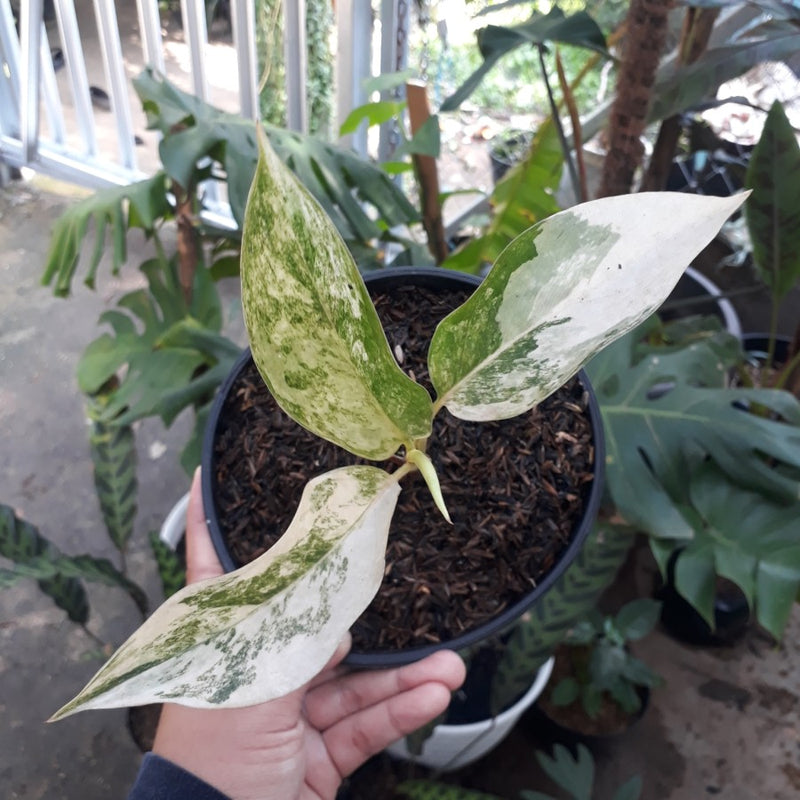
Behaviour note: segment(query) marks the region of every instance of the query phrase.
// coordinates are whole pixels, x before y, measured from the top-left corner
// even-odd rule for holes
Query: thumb
[[[194,472],[187,511],[186,534],[187,585],[195,582],[222,575],[224,571],[216,554],[206,523],[201,491],[200,468]]]

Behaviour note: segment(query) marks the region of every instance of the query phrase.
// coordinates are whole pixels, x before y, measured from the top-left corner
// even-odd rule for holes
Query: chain
[[[428,28],[431,18],[429,4],[429,0],[418,0],[417,4],[418,16],[418,22],[421,32],[420,77],[426,84],[428,80],[428,71],[430,56],[430,52],[428,32]]]

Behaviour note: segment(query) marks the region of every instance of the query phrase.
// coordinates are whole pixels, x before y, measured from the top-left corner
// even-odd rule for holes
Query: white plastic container
[[[444,771],[454,770],[465,766],[481,758],[497,746],[510,732],[521,716],[535,701],[544,689],[551,675],[554,659],[550,658],[539,670],[530,688],[516,703],[494,718],[468,724],[452,725],[436,725],[432,734],[423,744],[422,753],[416,757],[407,750],[405,738],[390,745],[387,750],[392,756],[409,760]]]

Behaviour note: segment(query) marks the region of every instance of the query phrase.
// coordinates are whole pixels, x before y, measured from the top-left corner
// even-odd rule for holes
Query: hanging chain
[[[421,34],[420,71],[420,77],[426,84],[428,80],[428,72],[430,56],[430,46],[428,32],[431,19],[429,3],[429,0],[417,0],[418,22]]]

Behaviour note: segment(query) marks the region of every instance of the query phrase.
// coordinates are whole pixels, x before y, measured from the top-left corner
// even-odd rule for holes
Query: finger
[[[415,663],[397,669],[356,672],[317,685],[306,696],[306,713],[311,726],[324,731],[349,716],[425,683],[433,682],[441,684],[450,692],[458,688],[463,682],[465,675],[464,663],[458,655],[451,651],[443,650]]]
[[[215,552],[206,523],[201,491],[200,468],[194,472],[187,511],[186,534],[187,583],[191,584],[206,579],[222,575],[224,571]]]
[[[449,687],[441,683],[427,682],[392,697],[344,719],[323,733],[323,738],[330,757],[342,777],[346,777],[372,756],[383,750],[391,743],[416,730],[443,712],[450,703],[451,692]]]
[[[307,685],[306,690],[308,691],[327,682],[338,679],[349,672],[349,668],[345,666],[341,666],[341,661],[345,658],[351,647],[352,643],[352,637],[348,630],[345,634],[333,655],[323,669]]]

